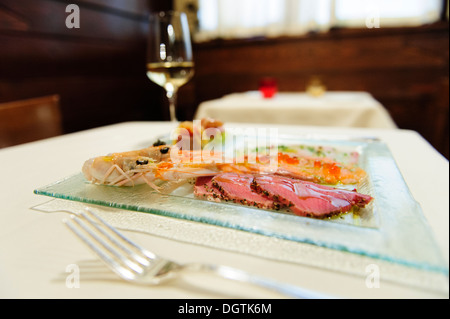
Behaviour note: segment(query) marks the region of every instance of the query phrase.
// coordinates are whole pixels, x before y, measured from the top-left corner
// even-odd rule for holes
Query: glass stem
[[[171,90],[167,90],[167,91],[166,95],[169,101],[170,120],[173,122],[177,122],[176,113],[177,92],[177,91],[175,88]]]

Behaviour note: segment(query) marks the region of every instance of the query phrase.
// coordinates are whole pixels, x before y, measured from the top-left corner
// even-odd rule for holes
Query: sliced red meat
[[[220,193],[218,189],[217,189],[213,186],[212,181],[213,176],[207,176],[205,177],[201,177],[197,178],[196,183],[194,187],[194,194],[196,197],[203,198],[209,200],[215,201],[219,201],[224,198],[223,197],[222,193]]]
[[[362,194],[355,191],[350,191],[331,187],[310,182],[294,180],[291,180],[295,183],[296,191],[300,191],[300,185],[304,185],[308,188],[320,193],[345,200],[349,202],[353,206],[364,207],[372,201],[372,197],[368,195]]]
[[[254,176],[249,174],[225,173],[213,177],[212,183],[221,193],[226,199],[241,204],[266,209],[279,209],[280,204],[254,191],[252,187]]]
[[[213,177],[201,177],[197,179],[194,189],[194,194],[198,197],[216,201],[224,200],[265,209],[279,209],[282,207],[288,207],[294,213],[302,216],[317,217],[322,218],[349,211],[354,207],[365,207],[372,199],[372,197],[352,191],[344,190],[299,180],[273,175],[268,175],[254,176],[250,174],[227,173],[223,173]]]
[[[278,176],[268,175],[255,177],[253,183],[255,190],[276,201],[287,207],[294,213],[301,216],[318,217],[322,218],[349,211],[355,206],[363,207],[373,199],[369,196],[350,191],[342,190],[313,183]]]

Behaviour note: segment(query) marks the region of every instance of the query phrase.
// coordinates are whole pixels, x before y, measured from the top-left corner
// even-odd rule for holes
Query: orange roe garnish
[[[299,160],[298,158],[289,156],[289,155],[282,153],[278,153],[278,160],[287,164],[294,165],[298,165],[300,161]]]

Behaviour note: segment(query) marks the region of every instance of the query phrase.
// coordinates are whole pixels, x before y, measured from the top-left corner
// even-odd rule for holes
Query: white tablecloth
[[[172,129],[174,124],[162,123],[137,122],[119,124],[58,137],[0,150],[1,173],[0,192],[0,298],[271,298],[280,296],[260,289],[219,281],[213,278],[200,276],[204,283],[199,287],[193,281],[195,275],[157,287],[138,286],[121,281],[101,264],[93,254],[69,232],[61,221],[69,215],[63,212],[47,213],[30,208],[37,206],[43,208],[61,205],[47,197],[33,194],[33,190],[79,172],[84,161],[94,156],[144,147]],[[223,264],[330,295],[347,298],[448,298],[448,277],[441,282],[443,289],[431,290],[392,281],[381,281],[379,288],[367,288],[364,268],[356,269],[362,266],[350,258],[346,266],[364,275],[360,276],[344,271],[331,271],[321,265],[304,264],[259,256],[258,251],[264,250],[266,242],[275,252],[277,248],[287,249],[286,243],[236,230],[149,214],[105,210],[104,215],[109,215],[111,222],[120,228],[138,230],[125,232],[129,237],[158,254],[183,262],[200,261]],[[416,132],[400,130],[352,129],[338,129],[314,127],[278,126],[280,134],[321,134],[354,136],[377,136],[388,145],[414,197],[420,204],[441,249],[448,266],[449,236],[449,163],[420,136]],[[69,277],[73,265],[79,266],[81,276],[78,288],[70,286]],[[310,245],[304,252],[313,258],[321,254],[334,254],[334,251]],[[254,253],[241,250],[246,245],[257,248]],[[252,128],[251,124],[236,124],[237,127]],[[76,207],[71,204],[63,207]]]
[[[208,117],[227,122],[269,123],[282,124],[346,127],[389,128],[397,127],[384,107],[367,92],[327,92],[319,97],[314,97],[306,93],[295,93],[281,92],[269,99],[264,99],[259,91],[250,91],[250,92],[230,94],[218,99],[204,102],[199,105],[195,118],[199,119]]]

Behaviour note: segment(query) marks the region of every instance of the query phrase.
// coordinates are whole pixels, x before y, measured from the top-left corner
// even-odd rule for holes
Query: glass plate
[[[419,205],[414,199],[405,183],[387,146],[375,139],[339,139],[329,140],[315,137],[301,138],[293,136],[281,136],[277,139],[278,145],[305,145],[313,148],[318,146],[337,150],[336,157],[353,152],[358,154],[358,165],[368,172],[368,178],[362,185],[358,185],[358,191],[371,195],[374,199],[369,206],[357,214],[346,214],[337,218],[317,219],[297,216],[287,213],[260,209],[228,203],[218,203],[194,198],[190,186],[178,189],[170,195],[165,195],[154,192],[148,185],[139,185],[131,187],[119,187],[94,185],[88,182],[81,173],[66,178],[44,187],[34,190],[35,194],[92,204],[154,214],[220,226],[253,233],[345,251],[416,268],[448,274],[448,269]],[[238,142],[232,145],[237,149],[241,147]]]

